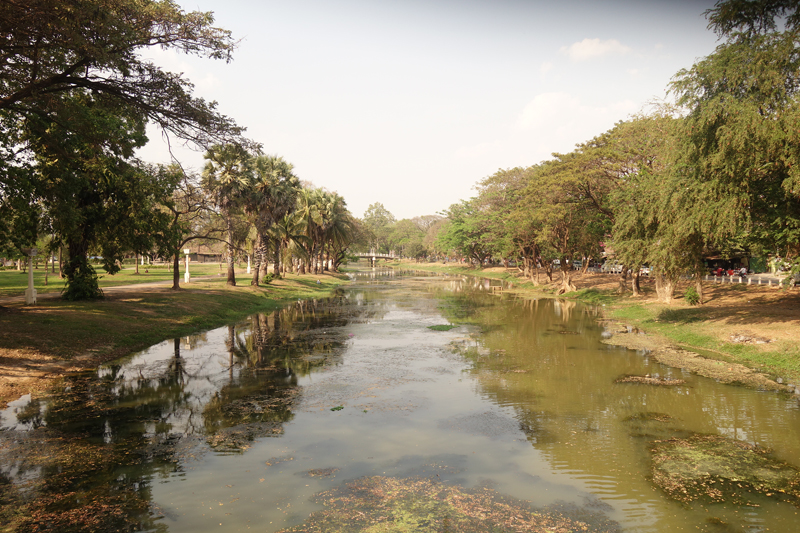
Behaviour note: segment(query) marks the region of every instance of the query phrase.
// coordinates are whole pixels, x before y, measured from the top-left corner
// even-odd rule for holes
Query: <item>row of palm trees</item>
[[[241,146],[230,144],[213,146],[204,156],[207,162],[202,174],[202,186],[211,196],[225,222],[227,273],[228,284],[235,285],[234,265],[237,221],[246,225],[255,235],[253,247],[254,269],[251,284],[258,285],[267,274],[267,266],[271,259],[274,266],[273,275],[277,277],[290,270],[296,273],[319,273],[327,269],[336,270],[345,257],[347,246],[353,241],[357,226],[356,221],[347,209],[345,200],[338,194],[321,188],[303,187],[293,171],[293,165],[277,155],[253,155]]]

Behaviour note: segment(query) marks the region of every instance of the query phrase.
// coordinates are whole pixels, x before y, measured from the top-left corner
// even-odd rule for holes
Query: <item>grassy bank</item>
[[[164,340],[221,326],[256,312],[269,312],[291,301],[328,295],[338,286],[346,282],[345,275],[321,275],[291,276],[260,288],[249,287],[247,279],[240,279],[240,286],[230,288],[222,278],[188,284],[178,293],[167,289],[141,289],[134,286],[99,301],[68,302],[57,299],[41,299],[37,305],[7,304],[0,312],[0,401],[4,402],[31,391],[40,390],[46,385],[47,379],[73,369],[89,368],[97,364],[141,349]]]
[[[605,316],[622,324],[634,326],[646,332],[660,343],[691,351],[709,359],[738,363],[791,383],[800,383],[800,318],[800,291],[786,291],[771,287],[709,283],[706,287],[706,303],[701,306],[690,306],[681,299],[683,287],[679,287],[677,300],[671,306],[656,301],[652,279],[642,279],[644,295],[633,299],[630,293],[621,295],[617,291],[617,276],[596,274],[576,277],[575,282],[580,290],[559,297],[580,300],[590,304],[605,306]],[[512,270],[498,268],[481,270],[462,266],[428,263],[398,262],[395,266],[442,273],[469,275],[513,282],[513,292],[530,297],[555,296],[556,284],[536,286],[523,280]],[[561,278],[554,275],[554,282]]]

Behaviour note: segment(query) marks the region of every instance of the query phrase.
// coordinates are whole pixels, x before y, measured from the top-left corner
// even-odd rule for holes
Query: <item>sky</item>
[[[677,72],[713,52],[718,43],[703,14],[714,1],[431,0],[224,0],[177,0],[185,11],[213,11],[216,26],[231,30],[239,44],[230,63],[186,56],[173,51],[149,50],[146,56],[168,71],[181,73],[195,84],[195,96],[218,102],[218,110],[248,129],[245,136],[262,144],[264,153],[280,155],[293,164],[299,178],[343,195],[352,214],[360,218],[371,204],[381,202],[398,220],[443,212],[452,204],[474,196],[476,183],[500,169],[531,166],[549,158],[553,152],[566,153],[667,96],[668,84]],[[149,143],[138,156],[153,163],[169,163],[169,151],[159,132],[151,129]],[[184,166],[199,172],[205,164],[200,151],[177,147],[172,152]]]

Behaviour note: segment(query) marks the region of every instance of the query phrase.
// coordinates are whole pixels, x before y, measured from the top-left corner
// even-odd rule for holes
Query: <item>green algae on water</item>
[[[505,496],[489,488],[465,489],[428,478],[395,478],[383,476],[371,476],[361,478],[316,495],[315,500],[325,505],[326,509],[311,514],[303,524],[287,529],[282,532],[324,532],[328,533],[361,532],[365,533],[418,531],[423,532],[531,532],[536,533],[568,531],[615,533],[620,531],[620,526],[600,513],[582,508],[558,505],[541,509],[533,509],[528,502]]]
[[[726,502],[737,504],[748,504],[756,494],[788,501],[797,506],[800,502],[800,472],[796,467],[770,458],[768,450],[740,441],[713,435],[695,435],[690,437],[655,441],[652,448],[652,478],[655,484],[676,500],[686,503],[699,500],[715,503]]]

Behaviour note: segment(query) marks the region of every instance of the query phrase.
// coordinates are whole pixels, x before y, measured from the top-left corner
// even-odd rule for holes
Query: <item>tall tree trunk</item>
[[[64,274],[63,253],[63,246],[60,246],[59,249],[59,278],[62,279],[64,278]]]
[[[695,289],[699,297],[699,303],[701,306],[704,302],[704,287],[703,278],[705,274],[705,269],[702,263],[698,262],[695,271]]]
[[[180,289],[180,252],[177,250],[173,257],[172,263],[173,275],[173,284],[171,289],[176,291]]]
[[[627,292],[627,283],[628,277],[627,275],[628,269],[626,265],[621,265],[621,270],[620,275],[618,279],[619,282],[617,291],[621,294]]]
[[[233,222],[231,214],[226,209],[227,240],[228,238],[227,249],[227,285],[236,286],[235,271],[234,257],[233,240],[234,242]]]
[[[273,274],[275,278],[280,278],[280,239],[276,238],[274,241],[273,251],[274,253],[274,257]]]
[[[588,271],[589,266],[592,259],[592,256],[587,256],[584,260],[584,262],[582,268],[581,273],[585,275]]]
[[[137,252],[135,255],[135,275],[138,275],[139,273],[139,255]]]
[[[637,297],[641,295],[640,279],[640,270],[636,269],[632,274],[631,287],[632,287],[633,297]]]
[[[263,237],[261,231],[257,230],[256,242],[254,247],[252,272],[253,276],[251,282],[251,286],[259,286],[262,257],[261,249],[263,241]]]

